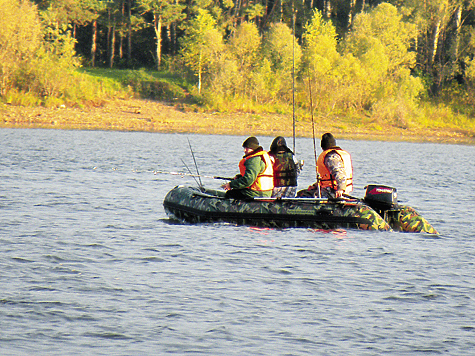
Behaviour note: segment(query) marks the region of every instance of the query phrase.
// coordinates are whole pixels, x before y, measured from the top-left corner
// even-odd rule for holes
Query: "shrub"
[[[41,44],[41,26],[37,13],[36,6],[32,5],[29,1],[9,0],[0,0],[0,96],[3,96],[9,90],[13,89],[16,85],[20,73],[28,72],[27,69],[34,58],[37,50]]]

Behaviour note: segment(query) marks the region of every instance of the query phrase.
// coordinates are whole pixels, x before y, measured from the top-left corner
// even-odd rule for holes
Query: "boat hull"
[[[369,230],[391,230],[391,226],[372,208],[358,200],[337,200],[296,198],[292,199],[257,199],[248,201],[229,199],[225,199],[223,192],[212,190],[201,191],[195,188],[179,186],[171,190],[164,199],[164,207],[168,215],[179,220],[191,223],[216,222],[225,222],[238,225],[242,225],[277,228],[294,228],[299,227],[321,229],[351,228]]]
[[[394,209],[389,210],[382,214],[394,231],[409,232],[426,233],[439,235],[435,228],[423,217],[414,209],[408,206],[399,205]]]

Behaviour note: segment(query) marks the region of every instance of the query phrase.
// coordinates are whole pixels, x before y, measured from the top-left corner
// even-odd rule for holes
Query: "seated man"
[[[248,137],[243,143],[244,155],[239,164],[240,175],[236,175],[235,179],[221,186],[226,190],[225,198],[244,199],[251,199],[254,197],[271,197],[273,188],[273,172],[272,163],[268,154],[260,145],[256,137]]]
[[[274,187],[272,197],[280,198],[285,197],[295,197],[297,189],[297,179],[301,166],[295,159],[294,153],[288,148],[284,137],[278,136],[273,141],[270,147],[269,155],[273,164],[274,178]]]
[[[353,173],[351,157],[349,153],[336,145],[336,141],[331,133],[326,133],[322,136],[321,143],[321,147],[323,151],[317,159],[317,174],[319,178],[317,182],[307,188],[308,190],[299,191],[297,196],[304,197],[340,198],[345,194],[349,194],[353,189]]]

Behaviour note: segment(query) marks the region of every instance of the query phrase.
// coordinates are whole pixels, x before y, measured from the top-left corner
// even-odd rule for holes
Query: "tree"
[[[91,29],[90,64],[94,67],[96,63],[96,55],[98,51],[98,33],[99,19],[107,10],[108,2],[103,0],[49,0],[42,3],[43,7],[41,13],[43,18],[48,18],[51,23],[55,23],[55,26],[70,26],[68,30],[72,30],[72,36],[75,37],[76,33],[76,26],[82,26],[91,25]]]
[[[292,89],[292,75],[294,71],[298,71],[300,64],[302,55],[302,51],[291,30],[285,23],[276,23],[271,25],[269,30],[264,38],[263,45],[263,57],[269,62],[271,70],[270,75],[266,80],[267,84],[266,87],[271,90],[271,96],[279,95],[280,98],[285,97],[290,99],[289,95]]]
[[[243,22],[236,30],[232,37],[231,37],[227,46],[227,52],[237,64],[238,76],[236,83],[237,86],[236,91],[240,93],[241,95],[246,96],[249,90],[253,87],[252,82],[252,78],[254,74],[254,70],[258,67],[261,41],[260,35],[256,25],[250,22]]]
[[[464,34],[470,32],[463,29],[463,20],[462,15],[465,10],[466,18],[473,6],[474,1],[456,0],[425,0],[422,4],[416,0],[406,0],[405,5],[410,11],[410,18],[417,27],[418,35],[417,41],[418,65],[419,70],[427,76],[430,80],[431,85],[430,90],[433,95],[437,95],[444,83],[452,81],[456,74],[460,74],[461,61],[460,45],[464,40]]]
[[[315,10],[312,18],[305,28],[305,33],[303,34],[304,44],[305,70],[310,72],[312,76],[316,77],[320,75],[324,75],[330,71],[334,64],[338,60],[339,56],[337,49],[337,36],[335,28],[331,23],[324,20],[321,13],[317,10]]]
[[[355,73],[358,73],[356,82],[361,84],[358,91],[366,93],[361,99],[362,106],[370,109],[377,102],[386,103],[398,97],[400,106],[410,103],[422,91],[422,85],[419,79],[412,76],[410,71],[416,66],[416,54],[412,49],[417,34],[414,24],[403,21],[403,16],[396,7],[387,3],[382,3],[368,13],[361,13],[356,16],[352,31],[344,42],[345,56],[355,56],[359,63],[359,68],[355,68]]]
[[[217,57],[222,49],[223,45],[223,40],[222,36],[216,28],[216,23],[212,16],[204,9],[199,9],[196,17],[190,20],[186,28],[185,35],[182,40],[182,49],[181,53],[185,63],[189,67],[194,71],[198,78],[198,90],[201,94],[202,86],[202,78],[207,69]]]
[[[37,13],[37,8],[28,1],[10,0],[0,0],[0,31],[0,96],[2,96],[16,84],[14,82],[20,71],[27,71],[28,65],[34,57],[41,43],[41,25]]]
[[[364,55],[374,44],[374,42],[378,42],[383,46],[385,55],[388,61],[388,71],[391,73],[397,73],[400,68],[414,68],[416,61],[416,53],[410,50],[417,35],[415,25],[403,21],[403,16],[396,7],[387,3],[382,3],[369,13],[364,13],[360,14],[356,17],[353,29],[347,38],[346,45],[347,50],[356,55]]]
[[[334,69],[340,58],[337,48],[337,38],[336,29],[330,21],[324,20],[321,12],[314,10],[311,20],[307,23],[303,37],[304,42],[303,65],[301,69],[301,77],[308,80],[308,84],[312,89],[312,102],[321,110],[329,112],[333,106],[331,97],[335,94],[334,74],[333,76]]]
[[[144,9],[144,13],[151,13],[153,19],[151,24],[154,28],[156,40],[156,57],[158,69],[160,67],[161,63],[162,26],[168,26],[185,18],[185,14],[183,12],[185,6],[174,0],[139,0],[139,5]]]

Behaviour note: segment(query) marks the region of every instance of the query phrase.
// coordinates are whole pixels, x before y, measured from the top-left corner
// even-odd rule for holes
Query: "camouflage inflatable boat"
[[[163,203],[166,212],[171,218],[190,223],[215,222],[225,222],[240,225],[281,228],[289,228],[300,227],[322,229],[353,228],[368,230],[391,230],[411,232],[421,232],[437,234],[436,230],[412,208],[397,204],[395,188],[381,186],[368,186],[364,199],[351,198],[347,199],[287,198],[278,199],[270,198],[259,198],[247,201],[228,199],[224,198],[224,192],[210,189],[177,186],[166,195]]]

